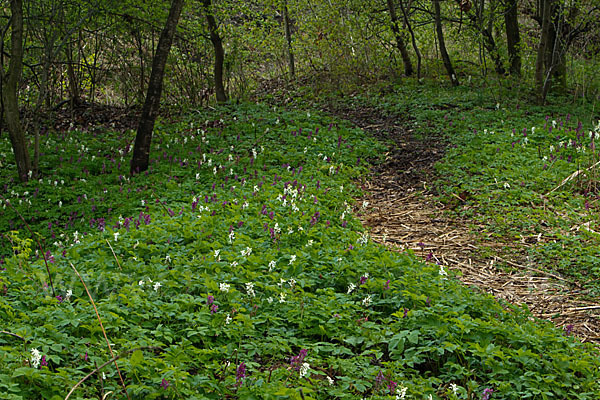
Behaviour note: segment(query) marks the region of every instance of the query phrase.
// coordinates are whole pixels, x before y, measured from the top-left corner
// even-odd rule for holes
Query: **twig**
[[[551,193],[552,193],[557,190],[563,186],[568,182],[579,175],[580,174],[585,171],[589,171],[596,167],[596,166],[600,165],[600,161],[596,162],[596,163],[584,170],[579,169],[566,178],[556,187],[546,194],[546,196]]]
[[[0,333],[15,337],[22,340],[22,341],[27,342],[27,340],[21,336],[17,334],[6,331],[0,331]]]
[[[600,305],[592,305],[594,306],[589,306],[577,307],[569,309],[568,311],[576,311],[593,310],[600,309]]]
[[[159,347],[149,346],[143,346],[145,347],[140,347],[124,351],[116,356],[105,362],[101,365],[95,369],[83,378],[74,385],[64,399],[67,400],[71,395],[77,388],[94,374],[99,371],[103,368],[111,363],[115,362],[119,359],[128,354],[140,350],[163,350]]]
[[[11,202],[4,197],[5,196],[0,195],[0,197],[4,200],[5,204],[8,203],[9,207],[12,208],[25,224],[25,225],[29,232],[31,236],[37,243],[45,263],[46,268],[50,285],[53,293],[53,297],[57,296],[56,295],[49,267],[46,258],[45,253],[38,238],[33,234],[29,225],[19,211],[14,208]]]
[[[111,355],[111,357],[114,357],[114,352],[113,354],[112,348],[108,339],[100,317],[97,308],[93,299],[83,279],[75,267],[72,263],[69,263],[79,278],[82,283],[93,306],[98,320],[105,339]],[[130,399],[129,395],[127,392],[126,387],[119,368],[115,358],[114,362],[124,391],[128,399]]]
[[[105,240],[110,248],[116,261],[118,266],[121,271],[122,269],[122,268],[116,255],[110,243],[106,238]]]

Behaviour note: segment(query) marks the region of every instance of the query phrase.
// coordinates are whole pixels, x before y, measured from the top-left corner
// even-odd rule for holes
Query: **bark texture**
[[[435,25],[439,48],[443,63],[446,70],[453,86],[459,86],[459,81],[456,75],[450,58],[446,48],[445,43],[441,21],[441,14],[439,0],[432,0],[433,2],[434,9]]]
[[[399,28],[399,22],[393,0],[387,0],[388,12],[389,10],[391,21],[391,28],[394,34],[396,41],[398,50],[400,51],[404,66],[405,74],[407,76],[412,76],[414,72],[413,67],[407,48],[406,44],[403,38]]]
[[[163,86],[163,80],[165,67],[184,2],[184,0],[173,0],[170,9],[164,29],[161,33],[153,61],[151,74],[146,97],[139,123],[136,136],[133,154],[130,166],[131,175],[148,170],[149,156],[154,125],[158,114]]]
[[[228,100],[224,85],[223,75],[224,67],[224,58],[225,54],[223,49],[222,40],[218,32],[218,27],[211,8],[211,0],[202,0],[203,6],[209,29],[210,40],[213,45],[215,53],[214,74],[214,79],[216,98],[218,103],[224,103]]]
[[[506,9],[504,15],[506,32],[508,56],[509,60],[509,71],[512,76],[521,76],[521,71],[522,63],[520,45],[520,33],[518,19],[518,8],[517,10],[518,0],[506,0]]]
[[[11,54],[8,71],[3,77],[2,94],[3,104],[6,122],[20,180],[24,182],[28,180],[31,169],[31,162],[25,136],[21,125],[17,93],[22,71],[23,59],[23,13],[22,0],[11,0],[10,6],[11,10]]]

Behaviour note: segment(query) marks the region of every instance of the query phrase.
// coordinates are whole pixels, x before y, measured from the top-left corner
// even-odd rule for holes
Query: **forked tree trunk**
[[[448,53],[445,44],[442,26],[441,21],[441,13],[440,9],[439,0],[433,0],[435,21],[435,25],[439,48],[443,63],[446,70],[453,86],[459,86],[459,81],[454,70]]]
[[[154,54],[151,74],[146,97],[138,127],[135,142],[130,168],[130,174],[136,174],[147,170],[149,163],[149,157],[154,124],[159,111],[161,94],[162,92],[164,71],[181,12],[184,4],[184,0],[173,0],[170,9],[165,26],[160,36],[155,55]]]
[[[224,51],[221,38],[218,32],[218,28],[211,6],[211,0],[202,0],[203,6],[209,29],[210,40],[213,45],[215,53],[214,74],[214,79],[216,98],[218,103],[223,103],[227,102],[227,95],[225,91],[223,78],[224,64]]]
[[[24,182],[28,180],[31,169],[31,162],[24,133],[21,125],[19,111],[17,90],[21,75],[22,70],[23,50],[23,15],[22,0],[11,0],[10,5],[12,15],[11,18],[11,55],[7,74],[3,76],[2,95],[5,117],[11,143],[15,157],[18,175],[20,180]]]
[[[507,7],[504,14],[506,32],[508,56],[509,60],[509,71],[512,76],[521,76],[521,64],[522,66],[520,43],[520,35],[518,19],[518,9],[517,11],[518,0],[507,0]]]
[[[400,51],[404,66],[406,76],[412,76],[414,72],[412,63],[406,45],[399,28],[399,23],[394,4],[394,0],[387,0],[388,12],[389,10],[391,21],[391,28],[394,34],[396,41],[398,50]]]

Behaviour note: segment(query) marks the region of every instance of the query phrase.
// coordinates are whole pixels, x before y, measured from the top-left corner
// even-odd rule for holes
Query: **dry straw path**
[[[471,221],[450,217],[445,208],[428,189],[434,173],[433,164],[443,156],[444,148],[441,138],[425,143],[412,137],[411,131],[406,129],[407,124],[394,118],[372,117],[378,115],[375,110],[329,110],[336,114],[350,120],[360,127],[379,137],[395,141],[395,147],[386,156],[386,162],[374,169],[369,176],[364,178],[363,187],[368,194],[359,202],[368,201],[369,205],[360,216],[363,223],[370,231],[372,239],[394,250],[403,251],[409,249],[425,259],[442,265],[457,272],[458,278],[465,284],[489,293],[498,298],[517,305],[527,305],[534,317],[548,320],[584,341],[600,344],[600,305],[584,300],[584,292],[576,282],[569,281],[560,276],[540,270],[527,259],[528,247],[535,246],[538,239],[530,237],[518,242],[501,243],[485,234],[485,226],[477,226]]]

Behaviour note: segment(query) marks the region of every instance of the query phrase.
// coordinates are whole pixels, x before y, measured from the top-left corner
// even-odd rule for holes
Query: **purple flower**
[[[387,280],[383,287],[384,290],[389,290],[390,288],[390,280]]]
[[[243,382],[242,380],[246,377],[246,367],[244,362],[243,362],[237,367],[236,372],[236,386],[241,386]]]
[[[565,326],[565,332],[568,336],[569,335],[572,333],[574,326],[573,324],[569,324]]]
[[[211,315],[212,314],[213,314],[217,312],[218,310],[218,305],[214,304],[212,304],[210,308]]]
[[[368,276],[361,276],[359,282],[359,286],[362,285],[363,285],[367,282],[368,278]]]
[[[62,296],[58,295],[56,297],[57,301],[58,299],[59,304],[62,303],[63,300]]]
[[[378,387],[382,384],[385,379],[385,378],[382,371],[380,370],[377,375],[375,381],[376,383],[376,387]]]
[[[45,253],[45,259],[50,263],[54,263],[55,261],[54,257],[51,254],[49,250]]]
[[[388,389],[390,390],[390,394],[392,394],[393,395],[397,386],[397,383],[394,381],[390,380],[388,384]]]
[[[167,389],[168,388],[170,384],[169,381],[164,378],[163,378],[160,386],[164,389]]]
[[[494,391],[493,389],[487,388],[483,390],[482,400],[489,400],[491,396]]]
[[[207,300],[207,302],[209,306],[213,304],[214,302],[214,296],[210,295],[208,295]]]
[[[48,364],[48,363],[46,359],[46,357],[44,354],[41,359],[40,365],[41,367],[49,365]]]
[[[296,356],[291,357],[290,362],[290,364],[294,369],[299,370],[304,360],[307,355],[307,350],[305,349],[301,349],[298,355]]]

